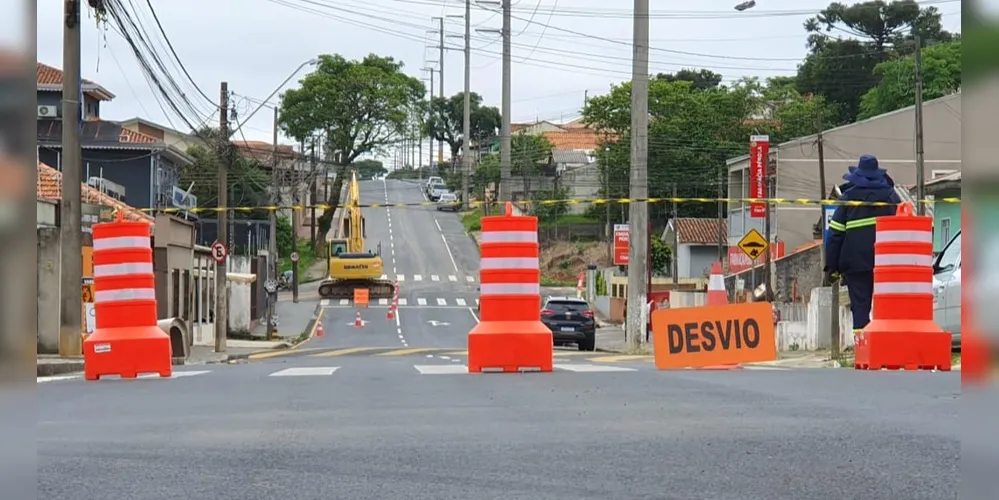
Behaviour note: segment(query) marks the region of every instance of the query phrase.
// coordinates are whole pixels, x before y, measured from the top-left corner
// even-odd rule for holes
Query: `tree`
[[[703,90],[715,88],[719,86],[722,80],[722,75],[707,69],[689,69],[685,68],[675,73],[660,73],[655,76],[656,79],[672,82],[681,81],[686,81],[691,82],[694,89]]]
[[[428,113],[424,125],[424,133],[434,140],[446,142],[450,149],[452,159],[457,158],[463,146],[463,129],[464,93],[460,92],[448,98],[434,97],[427,106]],[[470,92],[470,136],[473,144],[481,144],[497,136],[501,121],[499,110],[494,107],[482,106],[482,97],[476,93]]]
[[[875,66],[890,59],[910,54],[914,47],[912,43],[913,33],[918,33],[924,40],[949,41],[954,35],[941,29],[940,12],[934,7],[922,8],[913,0],[898,0],[890,2],[874,0],[848,6],[834,2],[816,16],[807,20],[803,25],[809,34],[807,45],[812,51],[798,68],[797,89],[801,94],[818,94],[840,107],[834,125],[854,121],[858,115],[861,97],[879,81],[874,72]],[[838,33],[846,33],[856,38],[837,39],[825,34],[834,30]]]
[[[672,259],[671,247],[658,235],[651,235],[651,264],[653,272],[661,275],[668,274],[667,271],[671,269]]]
[[[886,61],[875,67],[874,72],[881,82],[876,86],[865,93],[861,101],[859,118],[863,119],[886,113],[915,104],[915,63],[913,55],[904,58]],[[923,96],[925,100],[935,99],[955,92],[960,88],[962,79],[962,62],[961,42],[957,41],[935,45],[925,48],[922,53],[923,87]]]
[[[193,184],[190,192],[197,197],[200,207],[217,207],[219,198],[218,193],[218,175],[221,158],[216,145],[221,143],[219,130],[205,127],[197,133],[205,139],[206,145],[198,144],[188,148],[187,153],[194,160],[192,164],[183,166],[180,172],[180,183],[186,187]],[[235,154],[230,144],[228,151],[230,162],[228,173],[228,206],[233,207],[245,207],[266,206],[271,204],[268,188],[271,184],[269,171],[263,168],[256,160]],[[265,219],[269,216],[263,211],[252,211],[240,214],[242,218]]]
[[[381,161],[368,159],[359,161],[354,164],[354,168],[355,168],[359,177],[362,178],[369,179],[379,175],[387,174],[388,172]]]
[[[522,178],[525,193],[531,193],[530,184],[531,180],[541,174],[543,169],[547,164],[553,147],[551,142],[543,136],[538,136],[519,133],[511,136],[511,174]]]
[[[339,166],[331,193],[341,193],[343,180],[347,177],[347,167],[363,154],[382,152],[405,132],[410,112],[425,96],[426,88],[420,80],[403,73],[403,64],[390,57],[382,57],[372,54],[359,61],[346,59],[340,55],[321,55],[314,71],[305,76],[299,83],[299,88],[286,91],[282,96],[279,122],[285,133],[301,142],[319,131],[327,133],[327,145],[338,154]],[[319,235],[329,230],[334,210],[325,210],[319,221]],[[337,206],[339,201],[330,204]]]

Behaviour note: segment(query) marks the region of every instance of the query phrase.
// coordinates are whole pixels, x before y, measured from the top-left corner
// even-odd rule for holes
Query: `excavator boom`
[[[334,237],[329,242],[329,278],[319,285],[320,296],[333,299],[353,299],[355,289],[368,289],[370,298],[389,298],[393,296],[395,283],[384,276],[383,263],[380,255],[365,248],[365,220],[360,206],[360,191],[356,173],[351,171],[351,178],[348,185],[346,198],[340,206],[341,213]]]

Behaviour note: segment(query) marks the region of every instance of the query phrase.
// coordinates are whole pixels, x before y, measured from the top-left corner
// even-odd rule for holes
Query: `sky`
[[[240,117],[244,119],[303,63],[320,54],[338,53],[352,60],[372,53],[402,60],[409,75],[430,79],[424,68],[440,69],[438,22],[432,17],[445,17],[444,87],[446,96],[461,91],[463,87],[464,0],[150,0],[172,47],[195,83],[187,82],[185,91],[200,110],[200,120],[218,123],[208,99],[218,100],[220,82],[227,81]],[[512,0],[512,122],[565,121],[578,117],[586,95],[599,95],[631,77],[632,1],[620,0],[615,8],[606,0]],[[829,4],[829,0],[758,0],[755,7],[740,13],[734,10],[737,0],[701,0],[694,2],[651,0],[650,41],[650,73],[672,72],[685,68],[707,68],[722,74],[726,83],[748,76],[766,77],[793,75],[806,52],[803,22]],[[100,110],[104,119],[123,120],[137,116],[181,130],[184,122],[158,103],[129,45],[110,27],[101,26],[85,11],[82,26],[82,76],[98,82],[117,96]],[[485,105],[501,107],[502,76],[499,2],[473,2],[471,13],[471,90],[483,96]],[[62,1],[38,0],[37,33],[37,61],[62,67]],[[121,0],[132,9],[164,58],[170,51],[158,29],[146,0]],[[242,124],[241,132],[247,139],[271,142],[273,111],[265,107]],[[941,11],[945,30],[960,31],[960,0],[927,0]],[[280,89],[295,88],[309,68],[304,68]],[[180,66],[172,66],[179,83],[185,83]],[[429,147],[423,146],[424,163],[429,156]],[[435,96],[441,74],[435,73]],[[291,143],[291,139],[281,136],[278,142]]]

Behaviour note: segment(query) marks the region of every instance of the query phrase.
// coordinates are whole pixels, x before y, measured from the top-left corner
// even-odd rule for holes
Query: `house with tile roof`
[[[83,84],[83,102],[81,106],[81,143],[82,151],[81,174],[83,181],[113,199],[135,208],[176,208],[197,202],[189,196],[185,197],[186,186],[179,186],[180,169],[194,161],[182,149],[157,137],[123,127],[122,123],[101,118],[102,105],[115,97],[112,93],[97,83],[84,79]],[[37,131],[38,160],[60,172],[63,170],[62,138],[62,70],[37,62],[37,96],[38,108]]]
[[[147,222],[152,226],[155,219],[150,215],[127,205],[102,192],[97,188],[81,183],[81,202],[85,204],[108,206],[123,212],[125,220]],[[62,199],[63,188],[62,173],[44,163],[38,163],[37,169],[36,192],[36,199],[53,202],[57,202]]]
[[[677,259],[677,270],[679,278],[702,278],[709,274],[711,264],[718,261],[718,245],[720,237],[727,248],[727,224],[725,220],[720,221],[714,218],[684,218],[680,217],[669,221],[662,235],[662,239],[672,250]],[[674,248],[674,241],[678,241],[678,246]]]

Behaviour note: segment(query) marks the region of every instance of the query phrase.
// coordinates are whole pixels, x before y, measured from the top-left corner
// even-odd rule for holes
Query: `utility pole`
[[[673,182],[672,187],[671,195],[673,199],[671,203],[672,211],[671,217],[673,224],[673,252],[671,260],[671,272],[672,272],[674,288],[678,286],[679,282],[678,271],[679,271],[678,260],[676,256],[679,246],[678,208],[678,204],[676,200],[678,196],[678,191],[677,184]]]
[[[926,208],[925,203],[925,187],[923,129],[923,83],[921,39],[917,33],[914,37],[916,48],[914,56],[915,70],[915,131],[916,135],[915,140],[916,153],[917,205],[917,214],[921,216],[925,215]]]
[[[769,246],[773,244],[772,237],[772,217],[776,209],[770,201],[766,205],[765,219],[764,223],[765,238],[768,246],[765,252],[764,278],[765,292],[764,296],[767,301],[772,301],[775,296],[772,287],[772,252]],[[767,168],[764,174],[767,184],[767,192],[770,198],[777,198],[776,187],[776,163],[768,159],[766,164]]]
[[[439,18],[439,58],[440,70],[439,95],[441,98],[445,98],[444,88],[445,48],[444,16]],[[443,140],[438,140],[438,167],[443,163]]]
[[[471,31],[470,14],[471,0],[465,0],[465,20],[464,42],[464,90],[462,160],[462,191],[460,199],[463,207],[468,208],[468,179],[471,166],[470,144],[471,140],[470,109],[471,102],[470,95],[470,76],[471,72],[470,61],[470,35]],[[509,83],[508,52],[504,52],[504,86],[503,93],[504,105],[508,105],[509,95]],[[504,13],[504,47],[509,46],[509,0],[504,0],[506,7]],[[508,119],[504,118],[503,124],[508,124]],[[506,130],[509,135],[509,125]]]
[[[218,241],[228,247],[228,171],[231,152],[229,145],[229,94],[227,82],[221,82],[220,89],[220,157],[218,179],[218,204],[219,210],[217,220],[218,224],[217,229]],[[226,352],[227,348],[228,318],[228,282],[227,273],[228,257],[216,265],[216,273],[215,336],[215,352]]]
[[[434,142],[432,134],[429,139],[429,163],[428,167],[432,167],[434,163]],[[433,102],[434,96],[434,78],[435,70],[432,68],[428,68],[430,75],[430,93],[431,107]],[[422,169],[418,174],[422,186]],[[432,108],[428,110],[428,114],[432,112]]]
[[[832,359],[839,359],[841,353],[840,320],[839,312],[840,308],[840,279],[832,279],[830,283],[822,283],[831,286],[830,317],[830,347]],[[829,193],[826,181],[824,150],[824,119],[821,112],[818,118],[817,147],[819,170],[820,200],[826,199]],[[821,261],[822,269],[826,268],[825,253],[825,207],[823,207],[822,218],[820,224],[822,231],[821,237],[822,241]]]
[[[310,243],[315,250],[317,239],[317,219],[316,214],[315,201],[318,195],[317,162],[317,156],[319,153],[316,147],[320,147],[318,138],[314,136],[312,146],[312,159],[310,171],[311,188],[310,191],[310,220],[311,224],[310,228],[311,234]]]
[[[271,282],[276,285],[278,274],[277,221],[277,210],[272,208],[269,212],[269,224],[270,228],[268,258],[268,273]],[[279,112],[278,108],[274,106],[273,129],[272,162],[272,205],[276,206],[280,204],[280,185],[278,169],[279,165],[278,158],[278,132]],[[277,298],[277,290],[275,285],[275,292],[269,294],[267,313],[267,325],[266,329],[268,341],[272,338],[275,328],[273,321]]]
[[[499,201],[512,201],[511,185],[512,165],[511,124],[511,0],[502,0],[502,5],[502,86],[501,119],[501,156],[500,169],[501,173],[499,187]]]
[[[719,262],[725,264],[726,252],[726,239],[725,202],[720,201],[726,197],[726,187],[728,175],[727,167],[723,167],[719,170],[718,195],[719,200],[717,208],[717,227],[717,249]]]
[[[298,252],[298,230],[300,222],[300,211],[293,207],[298,207],[302,176],[301,172],[304,170],[305,140],[300,140],[300,149],[302,156],[299,164],[299,168],[295,176],[292,191],[292,229],[293,233],[292,244],[292,252]],[[292,263],[292,287],[293,303],[299,303],[299,284],[298,261]],[[339,196],[339,192],[334,195]]]
[[[61,291],[59,351],[60,356],[78,356],[82,355],[82,245],[82,197],[81,193],[82,155],[80,139],[82,125],[81,114],[81,48],[80,5],[78,0],[69,0],[64,3],[64,47],[62,111],[63,115],[62,140],[62,194],[59,205],[60,213],[60,229]]]
[[[648,145],[649,37],[649,0],[634,0],[632,100],[632,126],[629,197],[633,199],[648,199],[647,175]],[[629,222],[630,228],[628,274],[628,304],[626,332],[629,348],[639,348],[644,338],[645,326],[641,320],[647,292],[645,272],[648,264],[648,234],[646,230],[648,223],[648,204],[644,201],[629,204]]]

